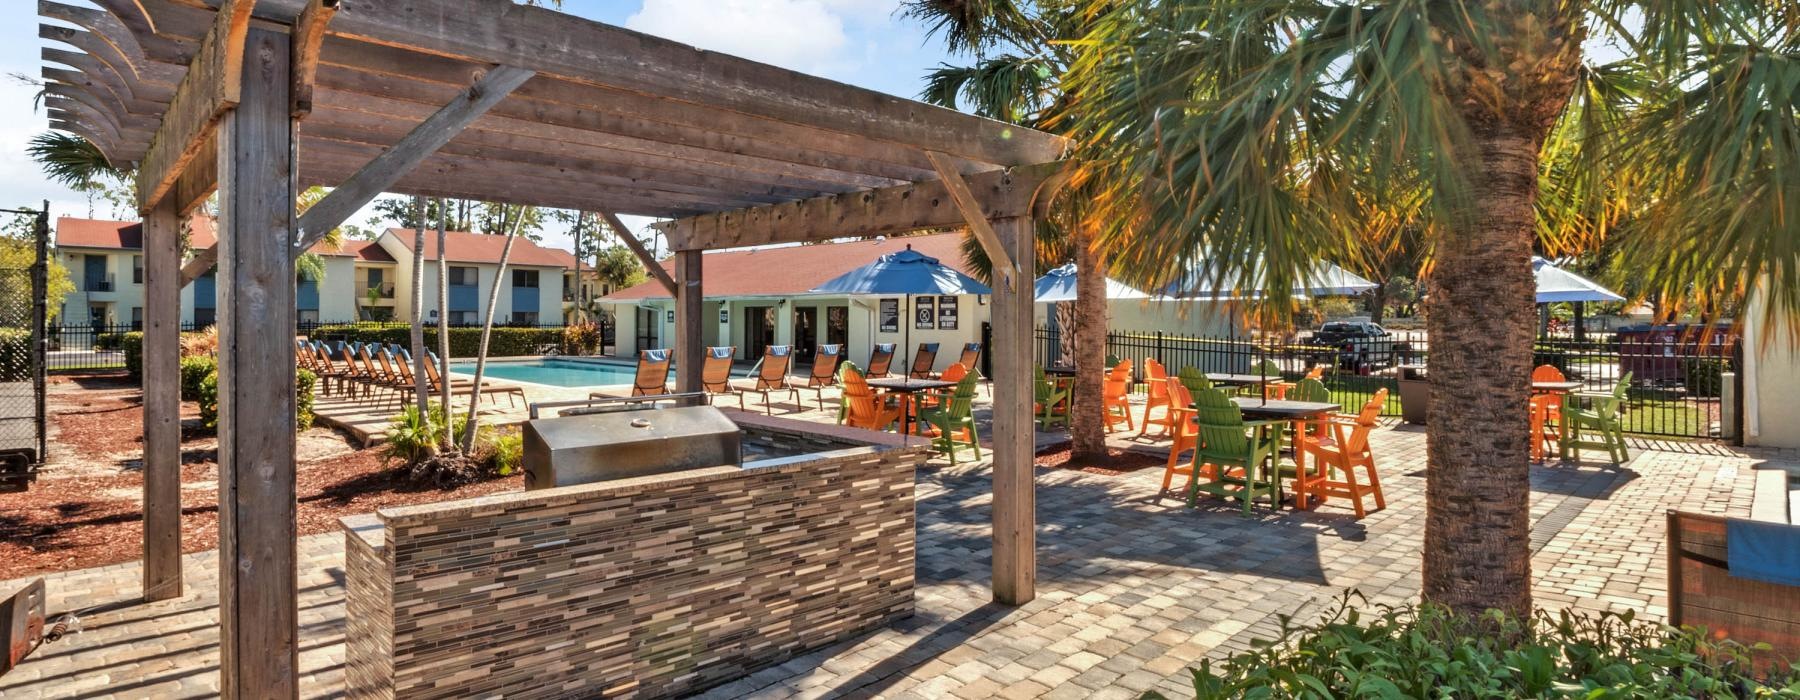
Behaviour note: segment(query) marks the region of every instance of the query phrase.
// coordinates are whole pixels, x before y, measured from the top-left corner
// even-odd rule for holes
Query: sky
[[[565,0],[563,12],[903,97],[916,98],[923,84],[923,76],[939,63],[951,60],[922,24],[899,16],[899,0]],[[15,74],[38,77],[43,66],[39,51],[46,46],[68,47],[38,38],[35,3],[8,0],[0,14],[0,207],[36,206],[48,198],[53,216],[89,216],[91,206],[81,194],[47,181],[25,151],[29,138],[48,129],[46,115],[32,106],[38,88],[11,77]],[[545,232],[544,244],[566,249],[573,248],[567,231],[552,223]],[[95,218],[136,219],[132,212],[113,213],[105,202],[96,200],[91,211]],[[649,219],[623,216],[627,225],[641,231]],[[367,208],[349,221],[362,225],[372,217]],[[69,4],[86,5],[85,0],[60,0]]]

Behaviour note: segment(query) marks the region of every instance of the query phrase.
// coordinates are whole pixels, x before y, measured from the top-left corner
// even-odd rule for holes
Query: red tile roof
[[[77,247],[134,250],[142,250],[142,223],[66,217],[60,217],[56,227],[56,245],[60,247]],[[346,241],[340,248],[330,248],[321,243],[313,246],[309,252],[329,256],[349,256],[372,262],[394,262],[393,258],[372,241]],[[189,247],[196,250],[213,246],[217,243],[214,218],[201,216],[190,219]]]
[[[801,246],[789,246],[710,253],[703,257],[703,290],[707,298],[800,295],[853,269],[872,262],[881,255],[904,250],[909,244],[915,250],[963,272],[970,273],[961,253],[961,232]],[[605,301],[626,301],[670,297],[667,292],[655,279],[605,296]],[[673,274],[672,261],[664,261],[663,266]]]
[[[498,264],[506,240],[506,236],[459,232],[447,232],[448,248],[445,260],[452,262]],[[576,262],[570,252],[540,246],[522,237],[514,247],[508,264],[526,266],[572,268]],[[415,233],[413,229],[388,229],[389,233],[408,251],[412,250]],[[424,256],[435,261],[437,253],[437,236],[435,231],[428,231],[425,237]]]

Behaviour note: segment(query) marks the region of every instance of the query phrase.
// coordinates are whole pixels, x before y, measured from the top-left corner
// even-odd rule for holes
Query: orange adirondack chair
[[[1167,381],[1168,375],[1164,366],[1154,358],[1146,358],[1145,363],[1145,379],[1147,383],[1147,400],[1140,435],[1144,435],[1152,425],[1162,426],[1159,434],[1166,435],[1170,433],[1176,421],[1174,414],[1170,410],[1171,404]],[[1159,407],[1165,409],[1161,417],[1152,417],[1152,411]]]
[[[1563,372],[1553,365],[1545,364],[1534,368],[1531,375],[1531,382],[1560,382],[1567,381]]]
[[[1321,502],[1332,496],[1349,498],[1357,517],[1361,518],[1368,514],[1362,499],[1366,495],[1373,495],[1376,510],[1385,509],[1385,503],[1368,437],[1377,424],[1388,393],[1385,388],[1377,391],[1356,416],[1339,414],[1324,422],[1331,430],[1331,440],[1302,438],[1299,446],[1320,467],[1315,476],[1297,475],[1294,485],[1297,505],[1304,507],[1307,500],[1315,497]],[[1359,467],[1364,473],[1366,483],[1359,481],[1357,473]]]
[[[1103,412],[1107,431],[1112,431],[1116,423],[1123,419],[1129,431],[1135,427],[1127,397],[1131,380],[1131,360],[1123,360],[1108,373],[1103,383]]]
[[[886,429],[898,421],[900,413],[898,407],[890,407],[876,395],[862,374],[852,366],[845,366],[842,371],[843,392],[847,400],[848,412],[845,418],[845,424],[854,427],[880,431]]]
[[[952,382],[959,382],[969,374],[969,369],[959,362],[948,366],[938,377],[941,381]],[[934,392],[922,392],[918,395],[921,407],[935,407],[941,404],[943,398]]]
[[[1197,411],[1192,407],[1194,403],[1191,392],[1177,377],[1168,377],[1163,380],[1169,403],[1167,409],[1171,427],[1172,441],[1160,493],[1167,492],[1177,475],[1190,477],[1190,481],[1199,478],[1211,478],[1213,468],[1211,464],[1182,463],[1179,459],[1181,453],[1197,448],[1199,429],[1197,422]]]
[[[1546,393],[1531,396],[1529,402],[1531,414],[1531,453],[1533,462],[1543,462],[1552,449],[1552,443],[1559,441],[1561,437],[1560,424],[1563,395]]]

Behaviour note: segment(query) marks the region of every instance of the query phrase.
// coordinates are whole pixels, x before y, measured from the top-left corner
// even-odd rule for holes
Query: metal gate
[[[0,210],[0,212],[25,219],[10,227],[0,245],[7,246],[0,258],[0,492],[26,490],[46,452],[45,363],[47,307],[46,299],[49,226],[46,201],[44,210]],[[26,233],[22,236],[12,233],[21,229]]]

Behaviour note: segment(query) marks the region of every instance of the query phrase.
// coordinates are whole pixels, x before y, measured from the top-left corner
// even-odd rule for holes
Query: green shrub
[[[313,405],[314,401],[313,389],[317,381],[317,376],[309,370],[302,368],[296,368],[295,386],[296,398],[296,427],[298,431],[303,431],[311,427],[314,421]]]
[[[1721,358],[1700,358],[1682,359],[1683,384],[1691,397],[1717,397],[1721,395],[1724,383],[1723,375],[1727,368],[1727,363]]]
[[[504,476],[512,474],[522,468],[523,452],[522,434],[515,430],[501,431],[497,430],[492,432],[486,442],[484,461],[494,472]]]
[[[200,418],[204,427],[209,430],[216,430],[218,419],[218,375],[216,370],[206,374],[200,382],[196,400],[199,406]]]
[[[491,336],[489,355],[495,357],[535,355],[542,346],[562,347],[563,330],[559,328],[517,328],[496,326]],[[410,343],[410,326],[403,324],[364,323],[353,325],[320,326],[311,333],[312,338],[365,342],[373,342],[406,346]],[[473,358],[479,353],[481,328],[451,328],[449,334],[451,358]],[[426,347],[434,352],[438,346],[435,327],[426,327],[424,335]]]
[[[32,359],[31,334],[29,330],[13,328],[0,328],[0,381],[15,382],[29,379]]]
[[[184,401],[198,401],[200,396],[202,382],[217,369],[216,361],[210,357],[187,357],[180,360],[180,398]]]
[[[143,334],[140,330],[120,334],[118,349],[123,351],[125,366],[128,374],[132,380],[141,380],[143,363]]]
[[[135,331],[128,332],[113,332],[99,333],[95,335],[94,349],[98,351],[116,351],[122,349],[125,336],[136,333],[141,339],[141,332]]]
[[[216,367],[210,367],[198,381],[195,397],[201,420],[205,428],[216,431],[218,422],[218,375]],[[314,421],[312,389],[318,379],[308,370],[296,368],[296,431],[309,429]],[[188,368],[188,363],[185,359],[183,365],[184,373]],[[184,391],[187,378],[185,373],[183,377]]]
[[[391,419],[384,435],[385,441],[380,453],[384,464],[397,463],[410,466],[421,462],[433,455],[442,433],[443,412],[434,404],[427,412],[422,414],[416,405],[409,404],[398,414]]]
[[[563,330],[561,349],[562,354],[567,355],[586,356],[598,354],[601,343],[601,328],[596,324],[589,322],[566,326]]]
[[[1280,639],[1260,643],[1215,665],[1210,659],[1193,671],[1194,696],[1204,700],[1251,697],[1278,698],[1527,698],[1800,697],[1800,670],[1789,668],[1761,681],[1751,676],[1748,647],[1710,640],[1704,632],[1635,622],[1630,614],[1537,613],[1524,622],[1495,613],[1473,620],[1434,606],[1379,607],[1371,615],[1352,607],[1349,593],[1317,625],[1293,627],[1285,617]]]

